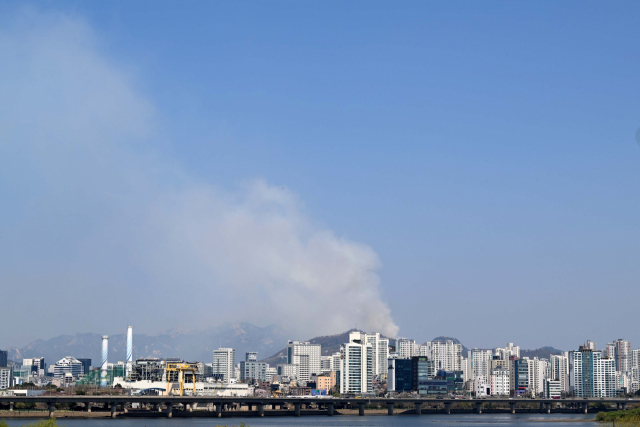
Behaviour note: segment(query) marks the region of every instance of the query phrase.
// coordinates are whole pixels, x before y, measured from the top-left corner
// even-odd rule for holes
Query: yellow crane
[[[169,396],[171,389],[171,385],[174,374],[172,373],[177,373],[177,377],[179,388],[179,396],[184,396],[184,391],[186,379],[186,375],[190,373],[192,377],[193,393],[195,396],[196,392],[196,374],[198,369],[197,365],[193,364],[185,363],[178,363],[172,362],[167,364],[166,368],[167,380],[167,387],[166,392]]]

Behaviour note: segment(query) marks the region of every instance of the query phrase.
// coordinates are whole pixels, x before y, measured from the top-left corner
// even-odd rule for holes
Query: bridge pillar
[[[389,402],[387,403],[388,411],[388,415],[393,415],[394,413],[394,404],[393,402]]]
[[[365,410],[364,406],[365,406],[364,402],[360,403],[359,401],[358,405],[359,413],[358,415],[360,416],[364,416],[365,414]]]
[[[451,412],[451,402],[445,402],[445,412],[446,414],[450,414]]]
[[[215,405],[216,413],[216,417],[221,417],[223,408],[222,403],[216,403]]]
[[[413,405],[415,405],[415,412],[417,415],[421,415],[422,411],[422,402],[417,402]]]
[[[113,401],[110,405],[110,411],[111,415],[110,415],[112,419],[115,418],[116,418],[116,414],[117,404],[114,402]]]
[[[50,418],[54,418],[55,407],[55,403],[51,402],[48,402],[49,419]]]
[[[194,403],[192,404],[188,404],[187,407],[188,412],[193,412],[194,408],[197,404],[198,403]]]
[[[620,410],[620,402],[616,402],[616,410]]]
[[[258,416],[263,417],[264,415],[264,409],[265,405],[263,404],[258,404]]]
[[[480,414],[482,413],[482,409],[483,403],[481,402],[476,402],[476,411],[479,415]]]
[[[301,410],[301,404],[299,403],[294,403],[294,410],[295,416],[300,416]]]
[[[541,412],[542,413],[544,409],[544,404],[543,402],[539,402],[539,412]]]
[[[587,414],[588,412],[588,402],[585,402],[584,405],[584,413]]]
[[[517,403],[513,402],[509,402],[510,408],[511,413],[514,414],[515,414],[515,404]]]
[[[334,404],[332,403],[328,403],[327,408],[327,412],[329,416],[333,416],[334,414]]]
[[[167,403],[166,406],[167,407],[166,410],[167,416],[168,418],[172,418],[173,412],[173,403]]]
[[[546,410],[547,414],[550,414],[551,412],[551,404],[552,403],[548,402],[546,404]]]
[[[628,403],[624,402],[621,404],[621,409],[624,410],[626,410],[627,404]]]
[[[10,412],[14,411],[14,402],[10,402],[10,406],[9,411],[12,411]]]

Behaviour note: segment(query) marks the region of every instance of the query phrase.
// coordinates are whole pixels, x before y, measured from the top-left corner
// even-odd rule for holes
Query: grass
[[[605,423],[611,423],[614,425],[634,427],[640,427],[640,408],[638,408],[633,410],[629,410],[605,412],[599,412],[596,417],[596,421],[599,421]]]
[[[41,420],[36,422],[32,422],[28,424],[25,424],[21,427],[59,427],[55,419],[48,419],[46,420]],[[0,420],[0,427],[9,427],[5,420]]]

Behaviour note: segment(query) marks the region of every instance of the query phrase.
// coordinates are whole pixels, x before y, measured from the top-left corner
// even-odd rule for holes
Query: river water
[[[313,427],[381,427],[385,426],[398,427],[420,426],[439,427],[488,427],[493,425],[504,427],[595,427],[594,414],[463,414],[459,415],[455,414],[447,415],[399,415],[389,416],[385,415],[365,416],[332,416],[270,417],[224,418],[220,419],[212,418],[176,418],[170,419],[164,418],[130,419],[58,419],[58,426],[75,427],[87,426],[94,427],[192,427],[239,426],[242,421],[249,427],[292,427],[296,426]],[[19,427],[34,420],[25,420],[7,419],[9,427]]]

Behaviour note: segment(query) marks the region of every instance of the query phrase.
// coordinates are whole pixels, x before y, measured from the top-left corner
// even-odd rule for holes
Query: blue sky
[[[11,2],[0,3],[0,23],[9,39],[27,28],[55,28],[61,19],[79,23],[93,39],[90,51],[124,76],[128,88],[153,109],[151,131],[144,136],[144,153],[131,149],[148,164],[161,157],[163,166],[189,176],[190,185],[164,172],[154,179],[154,192],[208,184],[232,195],[257,179],[296,195],[296,213],[312,223],[313,230],[332,230],[336,238],[364,244],[378,255],[379,299],[387,305],[401,335],[427,341],[437,335],[456,336],[468,346],[492,347],[509,341],[528,347],[550,345],[569,350],[589,338],[601,342],[627,337],[637,347],[640,336],[632,321],[639,297],[640,146],[633,137],[640,124],[640,90],[637,25],[640,4],[632,2],[187,2],[62,2],[34,2],[28,7]],[[22,216],[22,198],[6,180],[0,182],[0,194],[6,196],[0,219]],[[151,280],[153,273],[134,264],[118,273],[118,281]],[[369,314],[326,326],[326,334],[342,327],[372,325]],[[105,227],[97,207],[83,216],[93,229]],[[40,270],[54,262],[52,252],[40,251],[36,262]],[[64,230],[79,237],[85,232],[80,225],[68,224]],[[5,283],[25,279],[17,270],[6,276]],[[87,275],[110,268],[100,262]],[[0,254],[10,252],[9,242],[0,243]],[[61,277],[75,274],[72,266],[66,266]],[[78,255],[78,245],[69,245],[68,253]],[[116,248],[107,257],[117,264]],[[34,181],[28,192],[42,187]],[[34,248],[25,245],[22,257]],[[40,337],[34,328],[28,336]]]

